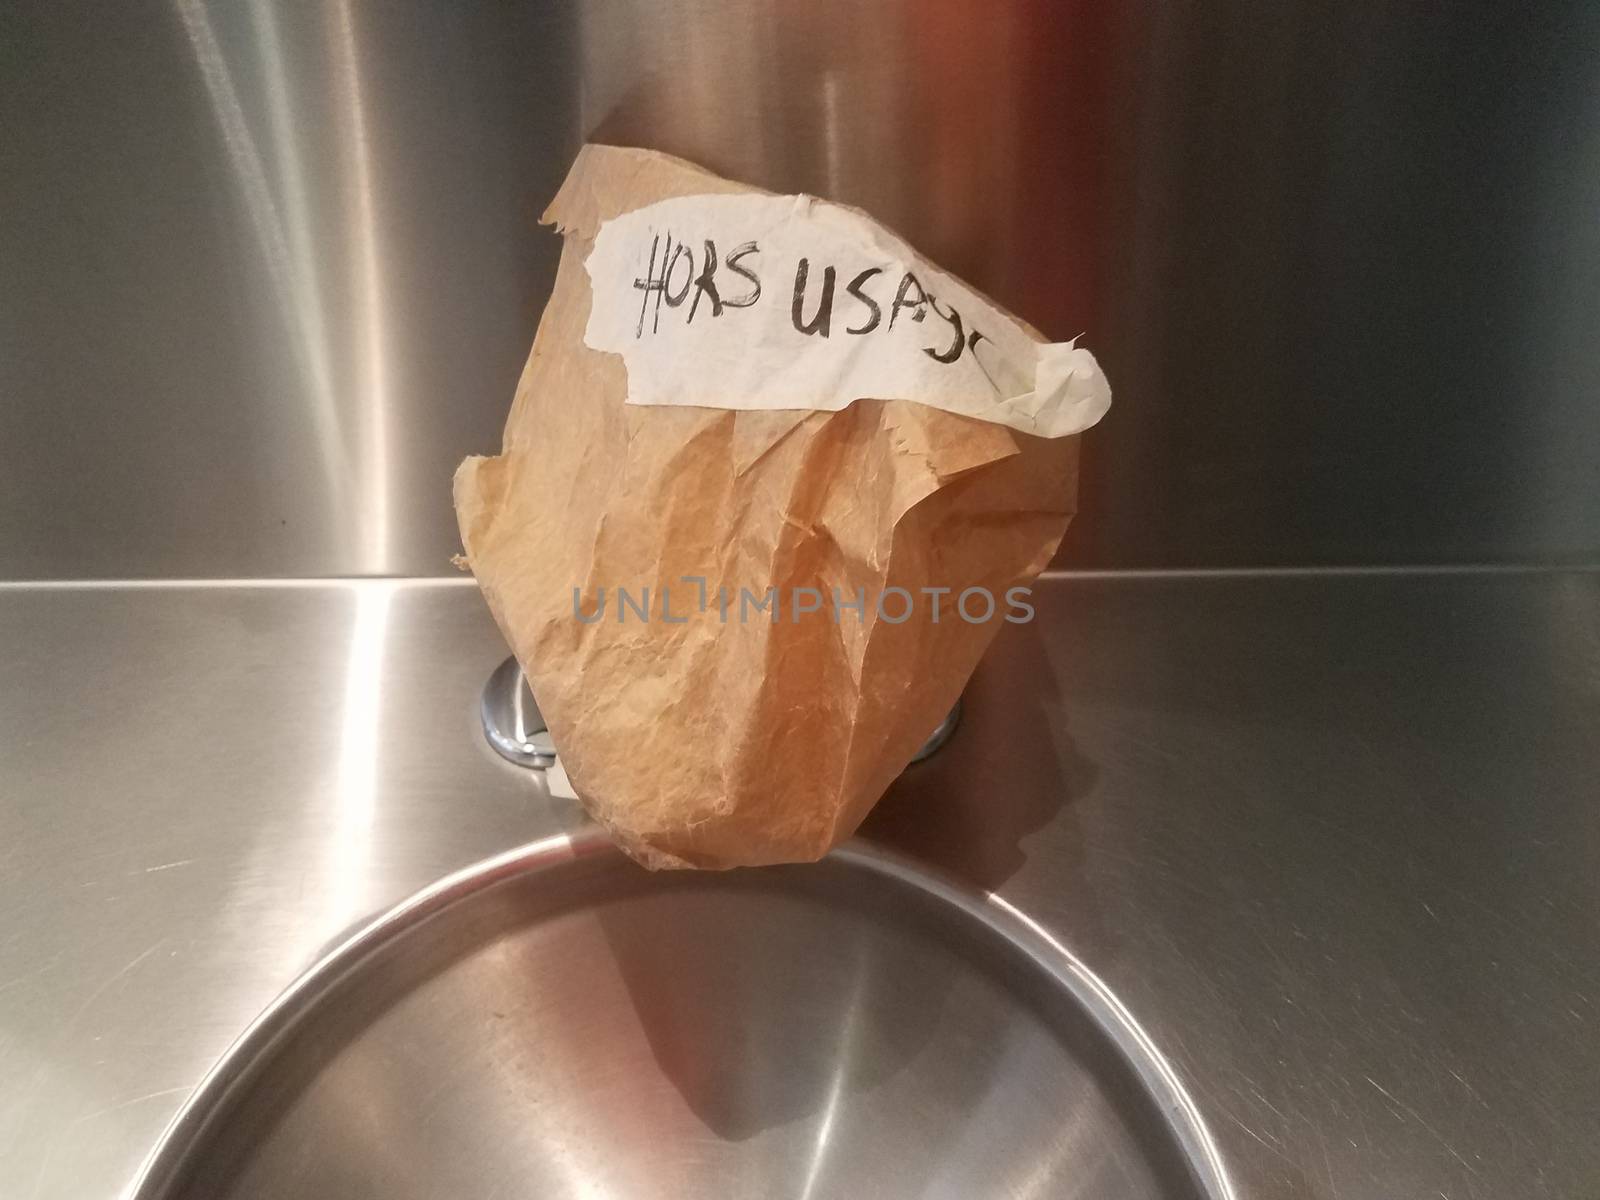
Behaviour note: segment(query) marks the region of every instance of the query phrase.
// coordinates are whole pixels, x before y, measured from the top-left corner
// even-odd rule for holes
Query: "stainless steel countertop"
[[[975,677],[957,738],[895,786],[863,831],[1008,899],[1056,934],[1114,988],[1186,1077],[1246,1198],[1525,1198],[1600,1196],[1600,573],[1554,572],[1298,573],[1054,577],[1042,584],[1037,623],[1006,630]],[[474,589],[457,581],[0,586],[0,1194],[32,1200],[100,1200],[117,1194],[190,1088],[254,1014],[344,927],[449,870],[577,822],[577,812],[489,751],[476,724],[477,691],[505,650]]]

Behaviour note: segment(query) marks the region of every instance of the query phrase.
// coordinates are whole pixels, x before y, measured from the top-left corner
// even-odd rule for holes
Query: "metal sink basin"
[[[130,1193],[137,1200],[268,1198],[349,1200],[691,1197],[1204,1197],[1230,1194],[1209,1142],[1176,1080],[1118,1003],[1064,950],[998,901],[964,892],[874,848],[852,845],[814,866],[709,874],[648,874],[588,832],[535,844],[441,881],[352,936],[301,978],[243,1035],[174,1121]]]

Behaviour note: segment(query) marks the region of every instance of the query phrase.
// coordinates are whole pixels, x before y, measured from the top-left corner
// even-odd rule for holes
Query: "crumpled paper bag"
[[[851,834],[957,699],[984,649],[1004,624],[1005,592],[1034,578],[1053,556],[1075,507],[1077,436],[1044,438],[908,400],[859,399],[838,411],[756,410],[631,403],[623,358],[585,345],[592,286],[584,265],[602,223],[666,197],[756,191],[652,151],[585,146],[544,218],[565,236],[558,277],[516,392],[499,456],[467,458],[454,477],[455,506],[468,565],[526,674],[583,805],[628,854],[648,867],[715,868],[816,859]],[[824,603],[813,613],[738,611],[739,588],[759,597],[768,586],[848,599],[899,587],[922,599],[900,623]],[[957,618],[950,606],[959,591],[985,587],[1002,605],[984,624]],[[938,620],[919,588],[948,588]],[[648,588],[650,619],[637,618],[637,596]],[[718,616],[718,587],[730,589],[727,619]],[[635,597],[632,609],[616,603],[618,587]]]

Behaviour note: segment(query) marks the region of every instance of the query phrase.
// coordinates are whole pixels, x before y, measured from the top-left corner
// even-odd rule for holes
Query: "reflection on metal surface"
[[[485,737],[497,753],[516,765],[541,770],[552,766],[556,759],[556,748],[524,674],[514,657],[508,657],[495,670],[485,685],[480,703],[480,715]]]
[[[281,222],[287,247],[287,272],[293,283],[284,317],[293,327],[292,347],[306,364],[308,404],[326,474],[325,486],[343,510],[348,504],[348,484],[344,471],[350,456],[333,390],[325,306],[315,264],[314,237],[305,165],[305,149],[296,115],[291,79],[279,31],[275,0],[250,0],[250,11],[259,59],[272,155],[278,167]],[[204,46],[196,43],[197,56],[208,73],[220,69],[221,56],[199,0],[180,0],[186,25],[205,29]],[[227,107],[230,118],[223,131],[231,146],[237,141],[248,144],[248,132],[233,100]],[[268,192],[262,187],[252,209],[275,213]],[[285,271],[281,269],[271,272],[276,282]],[[263,246],[264,253],[273,249],[270,239]]]
[[[270,187],[261,155],[244,114],[229,66],[202,0],[174,0],[193,48],[256,238],[262,265],[276,295],[292,351],[307,373],[304,382],[330,498],[350,515],[357,557],[347,573],[383,575],[389,572],[389,451],[387,427],[392,400],[387,391],[384,307],[370,143],[353,19],[348,0],[334,5],[333,70],[341,89],[348,139],[350,214],[347,220],[356,248],[353,286],[361,348],[357,387],[361,400],[353,415],[361,436],[353,436],[334,398],[329,369],[322,291],[332,283],[320,277],[312,260],[300,147],[291,116],[281,47],[271,3],[253,0],[250,9],[259,42],[266,116],[280,175]]]
[[[943,748],[955,733],[960,723],[962,703],[959,697],[945,717],[910,761],[914,764],[925,761]]]
[[[334,40],[337,77],[342,81],[349,132],[354,208],[351,224],[356,242],[358,317],[362,347],[360,382],[366,446],[361,460],[366,474],[359,538],[363,553],[360,573],[383,574],[393,570],[388,554],[390,461],[387,425],[392,399],[388,392],[385,299],[379,258],[377,221],[367,109],[349,0],[335,0],[338,32]]]
[[[500,855],[427,888],[349,937],[288,988],[227,1053],[183,1108],[129,1192],[130,1200],[280,1196],[317,1188],[347,1198],[391,1196],[398,1171],[417,1194],[442,1194],[451,1179],[551,1196],[736,1195],[957,1195],[1232,1200],[1234,1193],[1194,1103],[1112,991],[1036,924],[881,849],[851,844],[819,865],[694,876],[641,873],[593,828]],[[338,1120],[353,1094],[382,1107],[383,1146]]]
[[[449,475],[463,454],[493,449],[551,277],[558,241],[535,224],[578,144],[572,10],[562,4],[418,4],[399,14],[341,0],[315,6],[266,0],[132,0],[94,12],[61,5],[17,4],[0,9],[0,209],[0,268],[9,284],[0,298],[0,448],[0,577],[436,574],[456,546]]]
[[[363,894],[370,871],[385,682],[384,657],[394,585],[384,580],[359,584],[354,591],[354,622],[349,645],[339,746],[338,787],[333,799],[338,811],[327,845],[328,855],[325,871],[329,910],[341,924],[350,922],[370,911],[371,903]]]
[[[323,487],[341,510],[348,493],[345,477],[349,456],[330,377],[319,283],[309,254],[309,230],[297,142],[288,113],[287,86],[271,3],[253,0],[251,8],[259,44],[273,148],[282,173],[279,190],[285,200],[281,212],[241,104],[230,69],[203,0],[174,0],[208,96],[255,238],[257,254],[273,291],[293,356],[302,369],[323,470]]]

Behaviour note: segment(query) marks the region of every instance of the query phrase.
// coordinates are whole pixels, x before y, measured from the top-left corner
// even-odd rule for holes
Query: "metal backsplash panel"
[[[1075,566],[1168,566],[1593,560],[1600,552],[1600,224],[1600,10],[1584,4],[1437,7],[1373,0],[1340,6],[815,0],[366,5],[178,1],[86,7],[24,2],[0,18],[0,577],[439,574],[456,545],[447,481],[461,455],[492,449],[551,276],[557,239],[533,225],[583,137],[653,146],[776,190],[807,190],[863,206],[1054,337],[1085,333],[1117,389],[1112,415],[1088,436],[1082,509],[1062,558]]]
[[[0,77],[5,99],[0,152],[0,338],[0,577],[446,574],[456,545],[449,476],[464,453],[494,448],[559,249],[535,224],[580,141],[571,14],[539,4],[141,1],[90,6],[23,3],[0,18]]]

